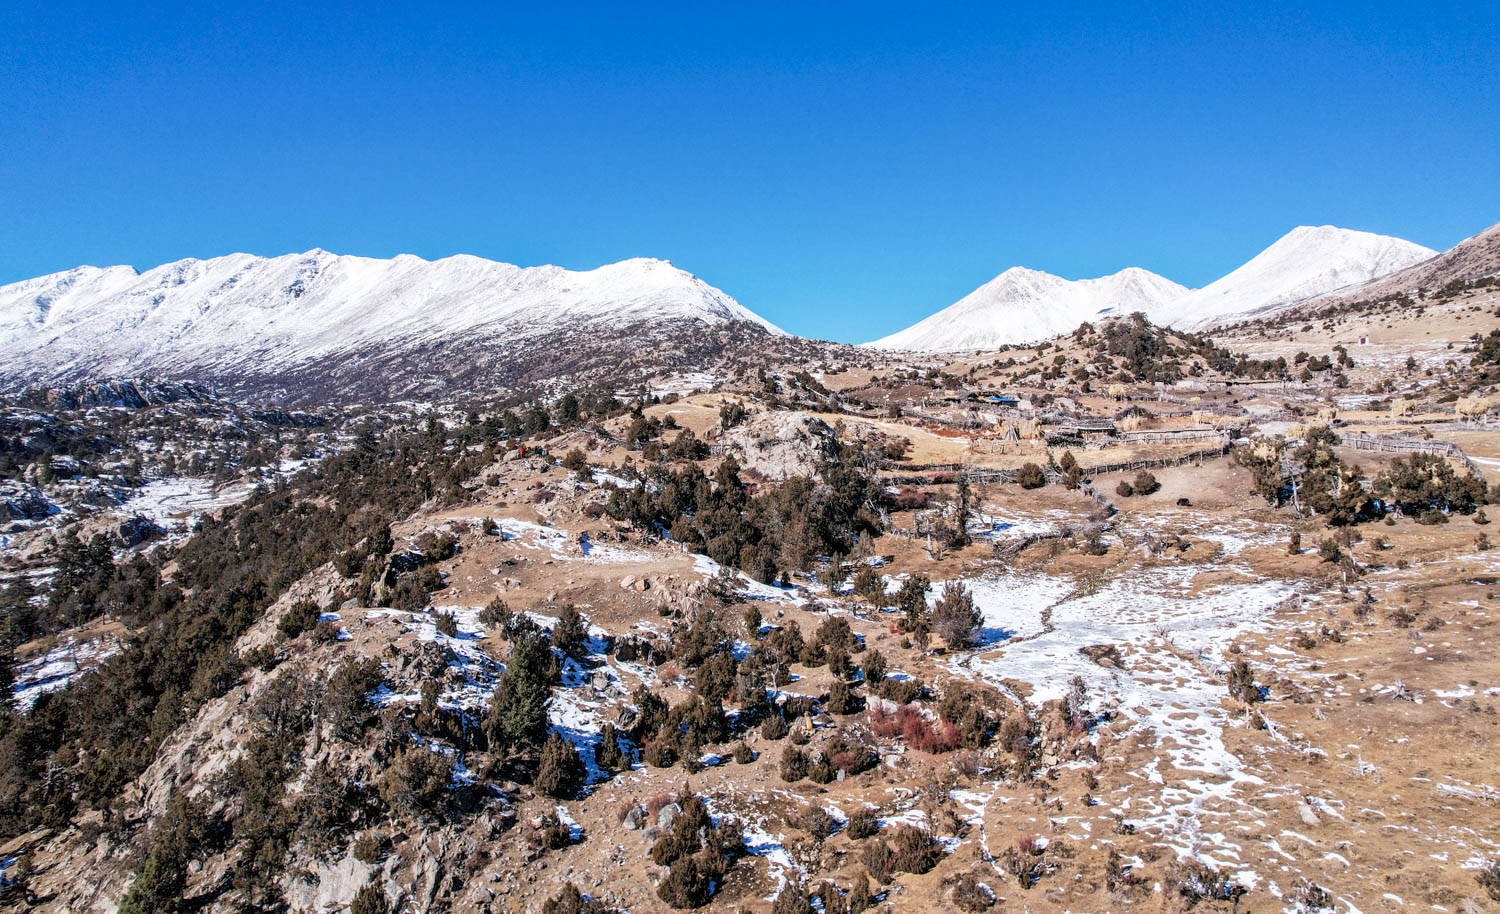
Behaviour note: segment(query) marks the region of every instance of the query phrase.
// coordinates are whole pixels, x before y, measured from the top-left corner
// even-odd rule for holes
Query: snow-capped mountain
[[[1492,276],[1500,276],[1500,222],[1477,234],[1465,239],[1450,249],[1417,264],[1368,282],[1345,287],[1302,303],[1306,307],[1317,307],[1363,299],[1380,299],[1403,294],[1413,294],[1419,289],[1436,290],[1451,282],[1465,282]]]
[[[1260,315],[1350,285],[1369,281],[1432,258],[1436,251],[1402,239],[1327,225],[1296,227],[1252,259],[1216,281],[1146,312],[1155,323],[1186,330],[1202,329],[1234,320]]]
[[[182,260],[139,273],[129,266],[84,267],[0,287],[0,376],[14,382],[53,382],[105,377],[272,378],[339,364],[342,371],[372,369],[375,362],[422,364],[424,352],[483,349],[480,358],[560,334],[578,343],[641,327],[658,336],[745,323],[780,336],[783,332],[714,287],[662,260],[633,259],[582,272],[551,266],[526,268],[465,255],[430,261],[409,255],[375,259],[313,251],[270,258],[239,254],[204,260]],[[574,353],[560,350],[553,357],[563,362]]]
[[[1070,332],[1085,321],[1139,311],[1150,311],[1189,292],[1185,287],[1144,269],[1132,267],[1104,277],[1071,281],[1045,272],[1014,266],[957,302],[906,329],[865,345],[880,349],[928,351],[959,351],[996,348],[1009,344],[1034,342]]]

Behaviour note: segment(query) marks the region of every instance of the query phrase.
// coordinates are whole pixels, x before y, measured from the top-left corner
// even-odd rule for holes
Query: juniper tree
[[[1065,450],[1057,465],[1063,476],[1064,485],[1069,489],[1077,489],[1082,481],[1082,470],[1071,450]]]
[[[864,564],[854,576],[853,587],[855,595],[866,602],[879,605],[885,600],[885,585],[879,574],[871,566]]]
[[[943,591],[932,612],[932,627],[951,647],[965,647],[977,642],[983,619],[982,615],[974,603],[972,596],[962,584],[956,581],[949,581],[944,586]]]
[[[483,726],[493,749],[513,752],[533,750],[541,746],[547,735],[553,661],[550,644],[545,636],[528,632],[520,635],[515,642],[505,670],[500,676],[491,699],[491,708]]]
[[[584,656],[587,638],[587,622],[574,604],[569,603],[563,607],[553,631],[552,638],[553,645],[565,655],[576,659]]]
[[[595,763],[600,769],[612,772],[621,770],[629,766],[629,761],[620,745],[617,731],[613,723],[606,722],[602,725],[598,748],[595,751]]]
[[[559,799],[573,798],[586,779],[586,768],[573,744],[559,733],[553,732],[547,738],[542,750],[540,761],[533,785],[545,795]]]
[[[906,632],[921,644],[930,630],[930,613],[926,598],[930,583],[926,576],[917,574],[905,581],[897,595],[896,602],[903,614],[903,626]]]
[[[1035,489],[1043,487],[1046,483],[1045,472],[1041,466],[1033,462],[1027,462],[1017,471],[1017,483],[1024,489]]]

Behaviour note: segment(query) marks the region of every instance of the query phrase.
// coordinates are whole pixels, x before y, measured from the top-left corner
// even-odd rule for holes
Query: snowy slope
[[[465,255],[430,261],[404,254],[386,261],[314,251],[271,258],[237,254],[205,260],[186,259],[139,273],[129,267],[85,267],[0,287],[0,362],[7,376],[44,379],[249,371],[266,374],[373,351],[415,350],[454,341],[516,341],[565,329],[593,333],[634,325],[691,326],[751,322],[779,335],[783,332],[699,278],[656,259],[633,259],[587,271],[571,271],[555,266],[524,268]]]
[[[1199,329],[1276,309],[1353,284],[1366,282],[1424,261],[1437,253],[1430,249],[1398,238],[1328,226],[1298,226],[1239,268],[1216,281],[1147,312],[1154,323],[1185,329]]]
[[[1438,289],[1452,282],[1465,282],[1491,276],[1500,276],[1500,224],[1496,224],[1427,260],[1369,282],[1346,287],[1305,302],[1306,307],[1319,307],[1362,299],[1380,299],[1413,292],[1418,289]]]
[[[1040,271],[1014,266],[959,301],[907,329],[865,345],[876,348],[927,351],[954,351],[996,348],[1005,344],[1034,342],[1072,331],[1081,323],[1103,317],[1153,309],[1188,292],[1186,288],[1149,271],[1133,267],[1101,278],[1072,281]]]

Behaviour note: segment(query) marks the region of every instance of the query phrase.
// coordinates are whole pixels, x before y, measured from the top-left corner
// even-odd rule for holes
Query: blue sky
[[[11,0],[0,15],[0,284],[85,263],[139,266],[239,251],[270,255],[318,247],[369,256],[474,254],[517,263],[586,268],[635,255],[672,259],[793,332],[844,340],[869,340],[914,322],[1017,263],[1078,279],[1138,264],[1195,287],[1226,273],[1296,224],[1341,224],[1445,248],[1500,218],[1500,3],[1408,3],[788,4],[583,5],[429,4],[66,4]]]

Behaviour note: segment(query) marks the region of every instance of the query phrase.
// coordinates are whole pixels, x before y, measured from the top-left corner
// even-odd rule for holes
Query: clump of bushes
[[[882,836],[873,839],[865,846],[864,863],[874,877],[882,882],[889,881],[891,875],[897,873],[923,874],[931,870],[942,856],[938,844],[929,832],[910,825],[898,825],[890,835],[890,847]]]
[[[1441,514],[1446,510],[1461,514],[1470,514],[1486,501],[1488,490],[1487,481],[1475,476],[1457,473],[1446,458],[1428,454],[1413,454],[1396,458],[1373,480],[1372,489],[1374,495],[1390,505],[1398,506],[1404,513],[1421,515],[1426,512]]]
[[[951,895],[953,903],[961,910],[974,914],[987,910],[995,905],[996,901],[995,893],[972,873],[967,872],[960,875],[954,884]]]
[[[350,909],[350,914],[387,914],[389,907],[383,891],[377,885],[369,884],[360,888],[353,898]]]
[[[615,910],[597,899],[583,895],[578,888],[570,882],[564,884],[563,888],[543,905],[541,914],[607,914]]]
[[[878,834],[880,829],[878,817],[875,810],[869,808],[861,807],[850,815],[846,829],[847,833],[851,839],[859,840]]]
[[[1046,485],[1045,471],[1041,466],[1033,462],[1027,462],[1017,471],[1017,483],[1022,489],[1031,490],[1040,488]]]
[[[675,908],[695,908],[706,904],[734,861],[745,853],[742,836],[736,824],[727,819],[713,822],[701,797],[687,796],[679,799],[680,812],[652,847],[651,857],[659,865],[669,867],[669,874],[658,887],[658,897]]]
[[[406,750],[384,774],[380,786],[381,796],[390,807],[407,814],[434,814],[446,805],[453,774],[453,762],[448,756],[422,747],[413,747]]]
[[[881,709],[873,709],[869,714],[872,731],[881,738],[891,738],[899,736],[908,747],[932,754],[939,754],[951,751],[961,744],[960,733],[957,727],[948,721],[928,719],[918,706],[906,703],[891,713]]]
[[[322,611],[316,603],[306,600],[296,602],[280,619],[277,626],[279,633],[288,639],[294,639],[303,633],[314,629],[320,620]]]
[[[780,776],[785,781],[791,783],[799,781],[808,776],[810,766],[810,762],[806,754],[801,749],[794,745],[787,745],[783,751],[779,769]]]
[[[843,716],[856,713],[861,709],[863,702],[846,681],[839,680],[832,685],[827,703],[827,709],[830,713]]]
[[[1252,704],[1262,700],[1263,694],[1259,686],[1255,683],[1253,673],[1247,661],[1239,658],[1231,667],[1227,675],[1227,685],[1230,696],[1247,704]]]

